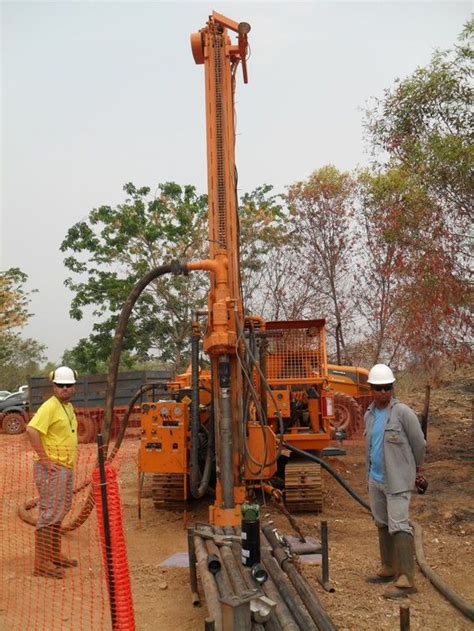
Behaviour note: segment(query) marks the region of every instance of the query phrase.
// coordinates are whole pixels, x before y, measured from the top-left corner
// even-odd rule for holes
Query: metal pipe
[[[268,342],[264,336],[259,336],[259,363],[261,372],[259,376],[260,380],[260,392],[261,404],[264,418],[267,419],[268,417],[268,410],[267,389],[264,380],[266,376],[266,368],[267,350]]]
[[[221,598],[231,598],[233,594],[233,588],[225,565],[223,562],[219,549],[212,540],[207,539],[205,543],[205,547],[207,550],[208,555],[206,558],[206,567],[208,561],[209,555],[216,558],[220,563],[220,569],[217,573],[213,574],[215,582],[216,582]]]
[[[112,626],[112,630],[116,628],[116,609],[115,588],[112,553],[110,526],[106,486],[105,462],[104,451],[107,447],[103,442],[102,434],[98,432],[97,436],[98,456],[100,480],[100,484],[102,508],[102,514],[104,533],[105,548],[107,571],[109,599]]]
[[[335,588],[331,586],[329,576],[329,562],[328,539],[328,528],[327,521],[321,521],[321,542],[322,564],[322,575],[320,578],[318,575],[318,581],[325,590],[331,593],[335,592]]]
[[[199,436],[200,422],[199,399],[199,345],[200,337],[199,332],[194,330],[193,324],[193,334],[191,338],[191,387],[192,391],[191,410],[191,438],[190,461],[190,488],[192,496],[196,499],[202,498],[207,492],[212,471],[214,448],[214,424],[213,414],[211,408],[208,442],[204,470],[202,475],[199,466]]]
[[[240,564],[237,563],[230,547],[222,546],[220,549],[220,553],[227,570],[231,582],[235,593],[240,596],[249,591],[248,590],[239,567]],[[224,530],[220,528],[215,529],[216,534],[224,534]],[[250,589],[255,588],[255,585]]]
[[[214,627],[210,626],[205,628],[213,628],[217,631],[223,631],[222,626],[222,617],[219,594],[216,583],[213,577],[207,569],[207,553],[203,541],[198,535],[194,535],[194,546],[196,554],[197,563],[206,598],[206,605],[210,615],[210,619],[214,621]]]
[[[314,592],[311,589],[305,578],[299,573],[291,561],[288,557],[286,552],[277,540],[271,525],[265,525],[262,530],[265,536],[272,548],[274,556],[279,565],[287,574],[317,626],[320,631],[336,631],[336,628]]]
[[[409,631],[410,629],[410,609],[409,605],[403,604],[404,605],[400,605],[400,631]]]
[[[275,614],[265,623],[267,631],[299,631],[297,626],[291,614],[278,591],[270,576],[261,588],[264,594],[270,598],[276,603]],[[241,554],[239,548],[239,544],[233,541],[231,550],[237,565],[240,570],[248,590],[254,589],[255,585],[250,573],[252,571],[241,563]],[[231,527],[225,527],[223,532],[227,535],[231,535],[238,534],[238,529]]]
[[[195,607],[200,605],[200,599],[198,591],[197,578],[196,563],[197,565],[196,553],[194,543],[194,533],[192,529],[188,529],[187,533],[188,545],[188,558],[189,562],[190,582],[191,591],[192,603]]]
[[[220,448],[221,452],[219,465],[222,490],[223,509],[234,508],[233,452],[232,425],[231,391],[230,384],[230,363],[228,355],[221,355],[218,359],[219,387],[220,431]]]
[[[316,626],[297,593],[289,578],[272,555],[269,550],[262,548],[262,559],[265,567],[269,575],[269,579],[264,585],[264,591],[267,591],[271,579],[276,587],[278,585],[278,591],[284,600],[288,608],[292,613],[296,622],[296,627],[288,627],[288,628],[306,631],[318,631]],[[269,590],[268,596],[272,598]]]
[[[189,475],[191,494],[197,499],[202,496],[198,494],[200,481],[200,475],[198,459],[198,453],[199,441],[198,437],[200,421],[199,410],[199,343],[200,337],[199,333],[194,330],[194,323],[193,325],[193,332],[191,338],[191,442],[190,465],[190,475]]]

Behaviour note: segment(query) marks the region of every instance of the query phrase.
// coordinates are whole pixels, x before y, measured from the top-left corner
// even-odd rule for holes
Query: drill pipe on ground
[[[255,592],[255,597],[264,594],[276,603],[273,615],[264,623],[251,621],[251,631],[336,631],[332,624],[328,626],[324,610],[319,612],[319,617],[324,619],[322,624],[314,620],[315,612],[311,597],[315,598],[303,579],[296,568],[288,561],[284,550],[275,539],[277,550],[273,549],[272,542],[262,536],[261,562],[268,573],[268,579],[263,585],[257,586],[251,575],[251,569],[241,564],[240,547],[236,540],[230,545],[218,545],[211,539],[203,539],[196,533],[193,538],[195,556],[206,597],[206,602],[209,613],[208,624],[210,629],[213,623],[216,631],[223,631],[223,624],[221,598],[230,599],[248,596],[250,592]],[[208,559],[210,555],[217,558],[222,565],[215,575],[208,569]],[[218,528],[213,530],[218,536],[239,534],[239,530],[228,527],[224,529]]]
[[[317,597],[311,589],[305,578],[299,573],[276,538],[271,525],[264,525],[262,530],[272,549],[275,560],[288,576],[298,593],[316,625],[320,631],[336,631],[336,628]]]
[[[222,626],[222,615],[218,590],[214,578],[207,568],[207,552],[201,538],[197,535],[194,536],[194,547],[200,576],[206,596],[206,605],[211,618],[205,621],[211,625],[213,620],[214,626],[208,626],[216,631],[223,631]]]
[[[238,563],[235,558],[230,547],[226,546],[222,546],[220,549],[221,556],[226,568],[235,593],[240,596],[249,591],[256,591],[256,585],[252,585],[248,589],[244,579],[240,567],[243,567],[242,563]],[[216,534],[224,535],[224,530],[220,528],[215,529]]]
[[[284,601],[291,612],[299,631],[317,631],[317,628],[294,587],[291,583],[288,576],[280,567],[276,560],[274,559],[269,550],[262,546],[261,551],[261,556],[264,566],[272,580],[275,586]]]
[[[197,561],[194,540],[194,535],[192,529],[188,529],[187,533],[188,545],[188,552],[190,575],[190,586],[191,590],[192,602],[193,606],[196,607],[200,605],[200,599],[198,591],[197,580],[197,574],[196,569]]]
[[[265,624],[266,631],[299,631],[299,630],[276,587],[269,576],[267,580],[261,587],[264,594],[276,603],[275,613]],[[250,590],[254,588],[255,584],[251,576],[251,569],[241,564],[241,555],[238,543],[233,541],[231,548],[235,560],[240,569],[247,589]],[[226,535],[233,535],[238,534],[238,530],[231,527],[225,527],[224,531]]]
[[[229,599],[233,593],[232,585],[224,562],[219,549],[214,542],[208,539],[205,543],[205,547],[207,550],[208,555],[212,555],[218,558],[221,565],[220,569],[217,573],[213,575],[219,591],[220,597]]]

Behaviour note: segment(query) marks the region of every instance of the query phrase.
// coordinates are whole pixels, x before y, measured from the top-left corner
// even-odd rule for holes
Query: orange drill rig
[[[215,478],[215,501],[210,508],[209,521],[216,526],[235,526],[241,522],[240,506],[253,494],[273,491],[272,481],[283,482],[286,502],[294,510],[321,510],[322,500],[320,464],[296,458],[290,447],[319,454],[329,445],[331,434],[330,422],[334,417],[334,398],[329,387],[324,320],[267,322],[258,317],[245,317],[241,288],[239,252],[239,228],[236,185],[234,97],[238,65],[242,67],[244,84],[248,82],[247,65],[249,24],[237,23],[213,11],[204,29],[191,35],[192,53],[196,64],[204,65],[207,142],[209,259],[186,264],[187,271],[208,271],[210,276],[207,317],[202,346],[210,361],[210,371],[199,373],[199,341],[201,337],[198,315],[194,323],[192,371],[183,376],[154,402],[144,404],[139,465],[141,473],[154,473],[153,494],[156,506],[175,508],[191,494],[199,498]],[[231,33],[236,34],[236,43],[231,42]]]

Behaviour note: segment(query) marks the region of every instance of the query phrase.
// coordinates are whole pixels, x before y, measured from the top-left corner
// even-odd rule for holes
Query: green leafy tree
[[[28,279],[27,275],[18,268],[11,268],[5,271],[0,272],[0,382],[3,388],[14,390],[19,386],[25,383],[28,377],[39,370],[39,364],[44,358],[44,346],[32,339],[22,339],[20,333],[32,315],[28,310],[31,292],[26,289],[25,285]]]
[[[60,250],[69,254],[65,260],[66,267],[75,274],[67,279],[66,284],[74,293],[70,313],[73,318],[82,319],[84,307],[93,305],[95,321],[92,334],[87,342],[83,341],[72,351],[79,366],[89,372],[95,372],[106,363],[110,354],[112,337],[122,305],[134,285],[149,270],[170,261],[194,257],[202,259],[207,205],[206,196],[198,195],[192,186],[182,187],[174,183],[160,184],[155,195],[146,187],[138,188],[130,183],[123,188],[128,198],[116,207],[102,206],[91,211],[87,221],[80,222],[70,228]],[[192,310],[204,307],[204,292],[205,280],[201,274],[194,274],[187,277],[161,277],[150,284],[136,304],[124,341],[124,352],[134,352],[138,360],[145,361],[155,355],[181,369],[185,363],[183,353],[188,343]]]
[[[60,248],[68,255],[65,260],[66,267],[73,273],[65,283],[74,293],[70,313],[73,318],[82,319],[84,307],[93,305],[96,320],[88,340],[82,340],[68,355],[76,367],[85,372],[95,372],[102,370],[110,354],[112,336],[122,304],[137,281],[152,268],[174,260],[200,260],[208,256],[207,195],[197,195],[195,187],[171,183],[159,184],[155,196],[148,187],[138,188],[129,183],[124,188],[127,195],[125,202],[115,207],[105,206],[92,210],[87,221],[82,221],[70,228]],[[124,368],[155,358],[181,371],[188,363],[192,312],[206,307],[208,275],[198,271],[185,277],[162,277],[151,283],[136,303],[124,340]],[[262,187],[243,197],[240,215],[242,270],[242,285],[247,296],[252,295],[253,276],[262,266],[261,260],[277,240],[276,233],[281,222],[280,209],[269,187]]]
[[[451,248],[456,248],[458,264],[464,272],[468,255],[468,243],[466,236],[470,231],[473,217],[474,167],[474,145],[473,86],[472,79],[474,52],[472,44],[474,31],[474,19],[470,19],[459,38],[459,44],[451,50],[435,52],[429,64],[425,67],[419,68],[406,79],[397,81],[391,89],[386,90],[383,98],[376,100],[373,108],[367,112],[367,128],[375,151],[382,150],[387,153],[390,166],[397,168],[402,167],[418,180],[418,186],[424,189],[442,212]]]

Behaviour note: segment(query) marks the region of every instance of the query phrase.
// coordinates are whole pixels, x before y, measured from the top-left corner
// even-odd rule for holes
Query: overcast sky
[[[280,191],[328,162],[348,171],[367,162],[362,131],[362,110],[370,97],[379,96],[399,77],[404,78],[418,66],[427,64],[435,48],[451,48],[471,12],[470,2],[332,2],[152,2],[1,2],[2,40],[1,219],[0,268],[19,267],[29,275],[28,288],[38,290],[31,303],[34,316],[23,334],[47,345],[47,358],[58,363],[64,350],[92,331],[91,318],[78,323],[68,318],[72,295],[63,285],[67,273],[59,247],[69,227],[87,217],[92,207],[124,201],[122,186],[129,181],[154,188],[161,182],[192,183],[203,193],[206,186],[203,67],[194,65],[188,35],[204,26],[212,9],[251,24],[248,86],[239,81],[237,92],[237,160],[241,193],[266,182]]]

